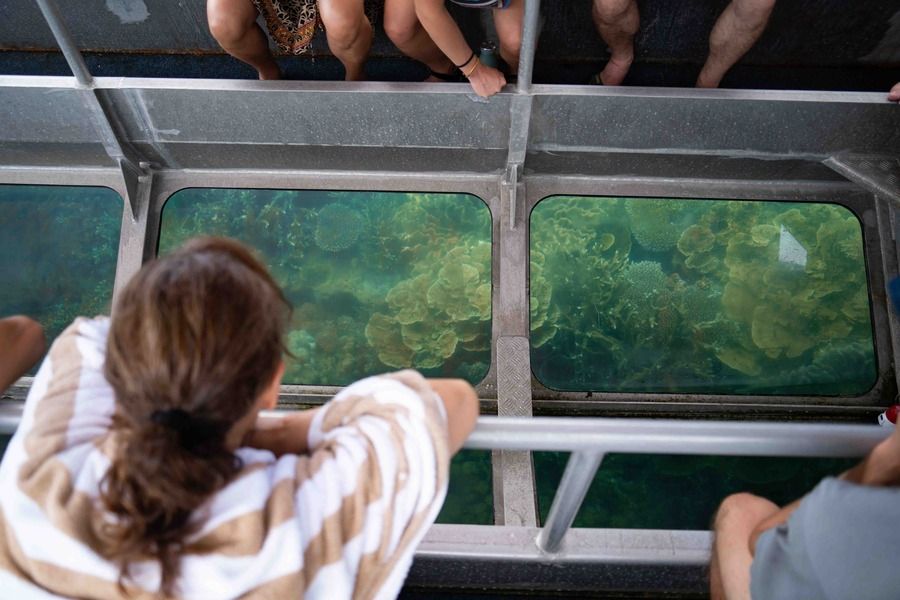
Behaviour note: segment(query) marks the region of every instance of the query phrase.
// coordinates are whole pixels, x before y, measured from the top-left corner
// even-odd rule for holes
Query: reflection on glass
[[[111,189],[93,187],[0,185],[0,311],[0,315],[25,314],[41,322],[49,343],[79,315],[93,316],[108,313],[112,295],[123,206],[121,197]]]
[[[591,485],[574,523],[574,527],[704,530],[709,529],[716,510],[723,499],[732,493],[749,492],[765,497],[780,505],[784,505],[806,494],[824,477],[837,475],[857,463],[859,459],[787,458],[761,457],[687,456],[610,454],[605,457]],[[548,515],[557,486],[562,476],[569,455],[564,453],[535,452],[534,457],[539,511],[542,524]]]
[[[484,202],[472,195],[444,194],[213,189],[187,189],[174,194],[163,208],[159,253],[163,254],[195,235],[222,235],[236,238],[258,249],[295,308],[287,343],[296,360],[290,360],[285,378],[287,383],[345,385],[360,377],[397,368],[414,367],[431,376],[457,376],[476,384],[487,374],[490,358],[491,314],[491,218]]]
[[[677,392],[687,393],[857,395],[874,385],[876,370],[861,228],[856,217],[844,207],[824,204],[735,201],[688,201],[659,199],[554,196],[539,202],[531,215],[530,294],[532,365],[536,377],[549,388],[578,391]]]

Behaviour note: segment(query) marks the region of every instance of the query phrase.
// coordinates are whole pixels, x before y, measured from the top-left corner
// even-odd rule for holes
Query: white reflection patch
[[[150,15],[144,0],[106,0],[106,8],[118,17],[122,24],[138,23],[146,20]]]
[[[799,241],[781,224],[779,246],[779,254],[778,258],[781,263],[793,265],[800,267],[805,267],[807,262],[807,251]]]

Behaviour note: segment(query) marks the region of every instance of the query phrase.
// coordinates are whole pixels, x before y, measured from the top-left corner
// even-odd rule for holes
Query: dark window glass
[[[491,314],[491,217],[486,205],[475,196],[458,194],[393,193],[215,189],[185,189],[171,196],[162,213],[160,253],[165,253],[195,235],[222,235],[236,238],[258,249],[295,308],[287,343],[296,360],[290,361],[284,382],[319,385],[345,385],[365,375],[411,366],[430,376],[457,376],[477,384],[487,372],[490,360]]]
[[[603,460],[574,523],[578,527],[702,530],[709,529],[717,507],[726,496],[740,492],[750,492],[767,498],[780,505],[784,505],[806,494],[824,477],[837,475],[857,463],[858,459],[787,458],[763,457],[634,455],[630,454],[609,454]],[[567,453],[534,452],[534,460],[540,517],[542,524],[548,516],[554,495],[568,459]]]
[[[110,188],[93,187],[0,185],[0,311],[0,316],[23,314],[34,318],[43,325],[49,343],[78,315],[91,316],[109,313],[114,281],[123,206],[122,198]]]
[[[681,393],[859,395],[871,388],[877,376],[861,228],[857,218],[844,207],[827,204],[747,201],[717,201],[553,196],[541,201],[531,214],[530,279],[532,367],[537,378],[548,387],[559,390]]]
[[[447,497],[436,520],[436,523],[490,525],[494,524],[493,505],[493,495],[490,451],[462,450],[453,457],[450,468],[450,477]]]

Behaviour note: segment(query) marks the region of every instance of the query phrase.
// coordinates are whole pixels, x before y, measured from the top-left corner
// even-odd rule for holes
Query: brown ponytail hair
[[[185,538],[197,529],[189,524],[191,514],[229,481],[243,467],[238,457],[226,447],[226,437],[234,424],[249,413],[264,390],[273,383],[284,349],[283,334],[290,311],[289,304],[263,265],[240,243],[222,238],[197,238],[170,255],[147,264],[125,287],[117,304],[108,336],[105,375],[115,391],[117,411],[113,421],[115,456],[101,486],[101,501],[114,517],[100,531],[104,554],[121,565],[119,584],[123,591],[131,562],[155,558],[161,565],[161,595],[173,595]]]

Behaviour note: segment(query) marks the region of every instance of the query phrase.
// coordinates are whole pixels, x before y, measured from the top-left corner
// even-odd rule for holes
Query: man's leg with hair
[[[750,568],[753,558],[749,546],[751,535],[758,524],[779,510],[778,506],[766,499],[745,493],[730,495],[721,504],[714,519],[715,538],[710,562],[710,593],[712,600],[750,600]]]
[[[24,316],[14,316],[0,319],[0,392],[9,387],[31,367],[36,363],[45,350],[46,344],[42,328],[38,323]]]
[[[343,63],[345,70],[345,81],[359,81],[365,79],[364,65],[372,42],[373,30],[365,14],[363,0],[318,0],[319,13],[326,32],[330,51]]]
[[[522,32],[524,16],[524,0],[512,0],[509,6],[504,9],[493,9],[494,24],[499,40],[500,46],[499,50],[501,57],[508,65],[511,73],[517,73],[518,69],[522,38]]]
[[[697,87],[713,88],[718,86],[725,74],[756,42],[764,31],[777,0],[732,0],[719,17],[710,35],[710,50],[709,55],[696,83]]]
[[[417,18],[413,0],[385,0],[384,26],[385,32],[392,41],[405,55],[425,64],[433,73],[451,74],[456,70],[455,66],[441,51],[434,43]],[[438,81],[437,78],[429,77],[428,81]]]
[[[592,14],[595,25],[602,38],[610,48],[611,56],[609,60],[599,76],[601,81],[605,85],[617,85],[621,84],[628,72],[633,61],[634,53],[634,38],[639,26],[639,14],[636,0],[593,0]]]
[[[207,0],[207,17],[211,33],[226,52],[256,69],[260,79],[280,79],[280,70],[269,49],[267,37],[256,21],[258,14],[251,0]]]

